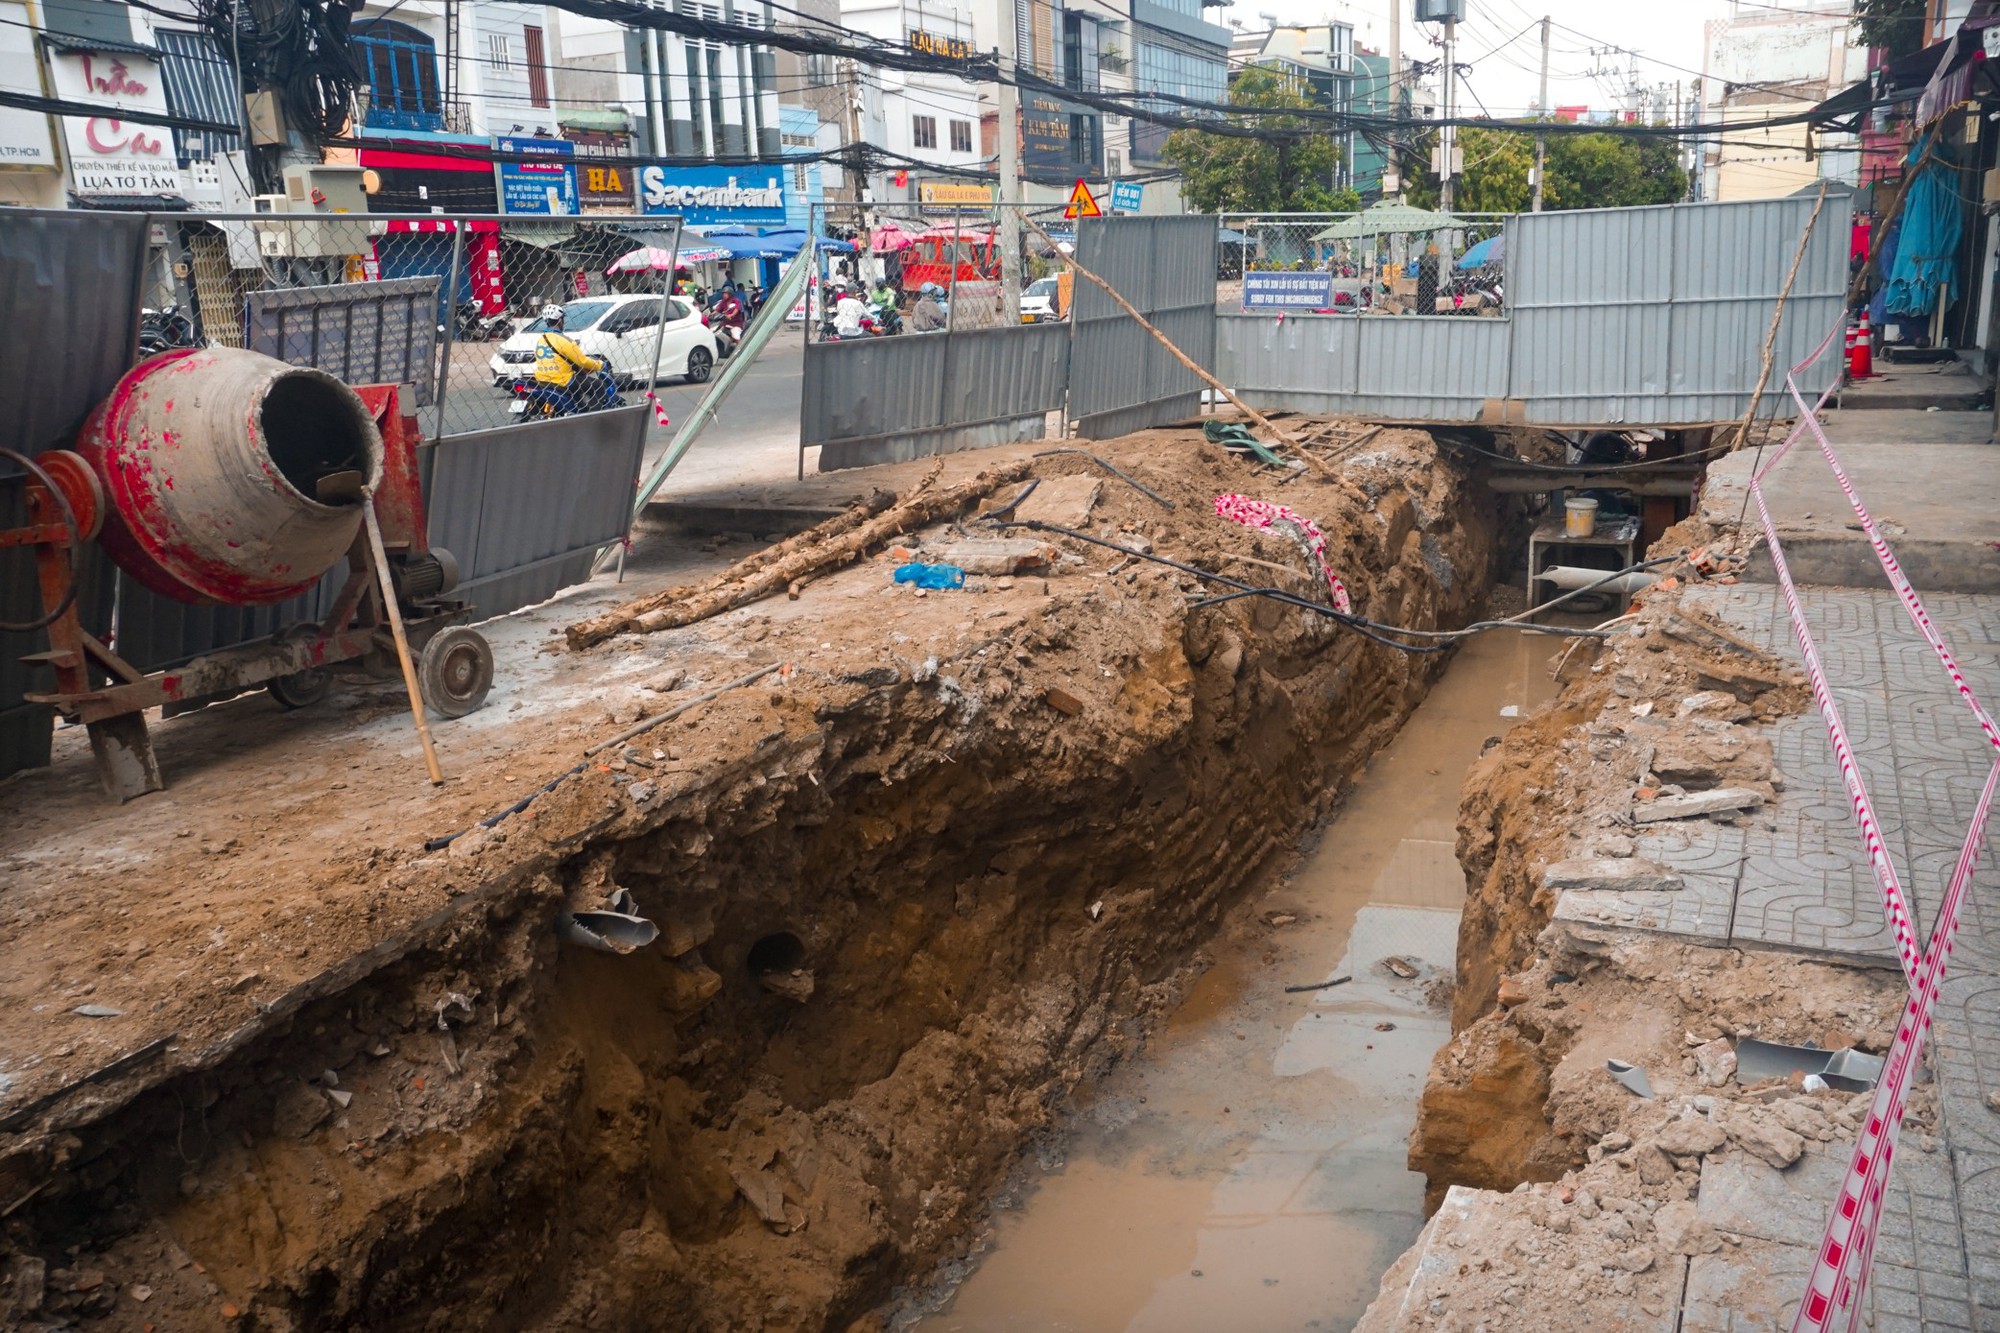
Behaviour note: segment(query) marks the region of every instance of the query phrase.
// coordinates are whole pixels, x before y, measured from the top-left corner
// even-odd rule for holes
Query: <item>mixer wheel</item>
[[[482,707],[494,681],[494,660],[491,648],[482,636],[468,627],[450,627],[433,636],[423,648],[418,670],[422,696],[432,709],[446,718],[462,717]]]
[[[267,681],[266,689],[274,701],[287,710],[300,709],[319,702],[327,696],[331,687],[333,676],[331,669],[326,667],[312,667]]]

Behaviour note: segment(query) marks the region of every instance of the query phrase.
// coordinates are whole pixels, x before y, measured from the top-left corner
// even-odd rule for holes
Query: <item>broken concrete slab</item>
[[[1679,874],[1667,866],[1642,858],[1574,858],[1551,863],[1544,870],[1542,880],[1544,888],[1557,892],[1669,892],[1683,890],[1685,882]]]
[[[938,550],[938,558],[942,563],[955,566],[971,574],[994,575],[1010,575],[1047,567],[1057,556],[1055,549],[1045,542],[1018,538],[992,538],[949,543]]]
[[[1064,527],[1076,528],[1086,524],[1101,495],[1103,483],[1100,478],[1082,475],[1045,478],[1015,511],[1014,516],[1019,522],[1036,521]]]
[[[1766,798],[1762,793],[1747,788],[1730,787],[1663,797],[1648,802],[1636,802],[1631,816],[1637,823],[1650,823],[1698,817],[1710,814],[1758,809],[1765,804]]]

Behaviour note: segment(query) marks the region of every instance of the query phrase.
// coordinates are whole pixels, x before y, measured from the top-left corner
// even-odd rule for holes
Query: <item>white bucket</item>
[[[1584,497],[1572,497],[1565,500],[1565,534],[1572,538],[1588,538],[1594,534],[1596,515],[1598,504],[1596,499]]]

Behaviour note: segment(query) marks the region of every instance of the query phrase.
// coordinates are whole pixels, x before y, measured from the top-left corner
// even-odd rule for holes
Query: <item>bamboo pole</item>
[[[411,709],[431,784],[442,785],[444,780],[427,723],[419,683],[387,562],[386,551],[374,505],[373,487],[363,490],[363,515],[384,612],[389,621]]]
[[[1795,252],[1783,286],[1777,300],[1762,348],[1759,374],[1745,416],[1739,424],[1731,452],[1741,449],[1747,441],[1775,363],[1775,339],[1780,328],[1784,310],[1823,208],[1827,193],[1827,184],[1822,182],[1813,209]]]

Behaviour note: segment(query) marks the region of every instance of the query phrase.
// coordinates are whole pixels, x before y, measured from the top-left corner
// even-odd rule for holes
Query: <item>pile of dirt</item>
[[[1032,465],[1061,502],[1048,517],[1127,549],[1051,537],[1054,565],[929,592],[890,582],[895,563],[982,535],[948,520],[805,588],[688,627],[607,642],[581,656],[576,708],[540,725],[569,748],[767,665],[781,668],[600,756],[516,814],[427,855],[402,845],[292,873],[319,898],[279,897],[271,912],[297,930],[358,929],[385,903],[400,925],[232,1035],[142,1075],[108,1078],[97,1102],[57,1099],[0,1135],[7,1225],[0,1303],[17,1326],[324,1328],[844,1327],[963,1244],[1012,1158],[1059,1114],[1069,1091],[1130,1049],[1183,985],[1196,948],[1419,701],[1439,660],[1378,647],[1314,615],[1261,598],[1196,605],[1213,588],[1142,553],[1323,597],[1290,540],[1217,520],[1211,502],[1226,491],[1280,501],[1316,518],[1361,613],[1423,628],[1465,620],[1489,582],[1492,505],[1415,432],[1383,432],[1330,483],[1251,468],[1188,433],[1163,430],[1095,447],[1173,507],[1070,455]],[[166,995],[241,1007],[264,981],[207,961],[193,924],[155,945],[178,962]],[[632,910],[658,927],[658,942],[624,957],[558,943],[562,913]]]

